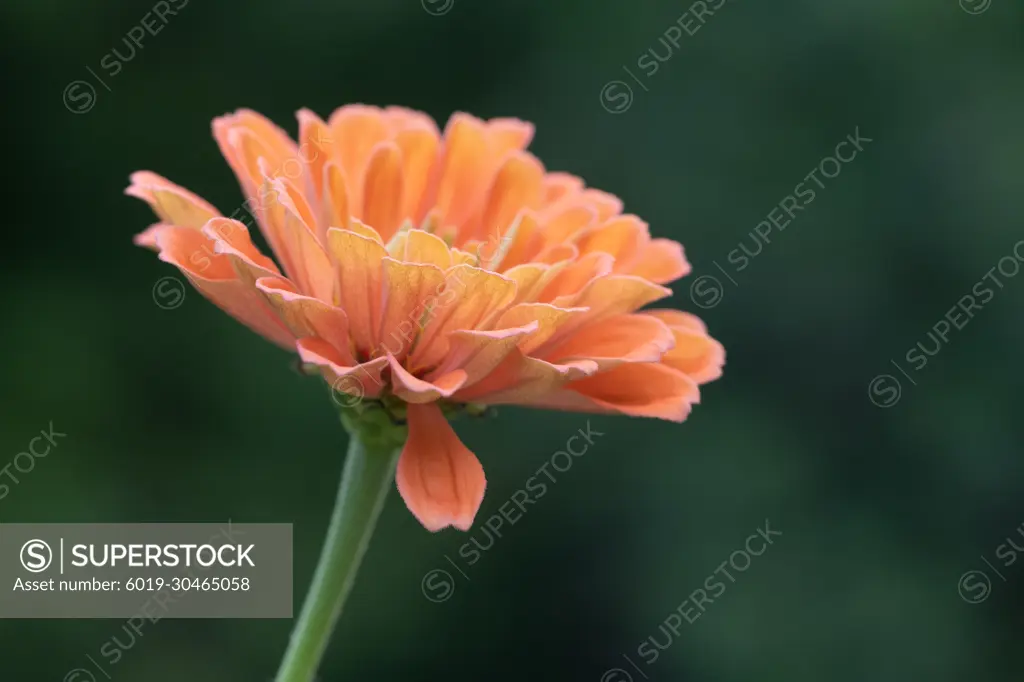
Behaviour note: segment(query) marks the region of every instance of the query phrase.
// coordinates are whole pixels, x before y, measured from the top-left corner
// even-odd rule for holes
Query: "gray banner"
[[[292,524],[226,524],[0,524],[0,618],[144,618],[154,621],[164,618],[292,618]]]

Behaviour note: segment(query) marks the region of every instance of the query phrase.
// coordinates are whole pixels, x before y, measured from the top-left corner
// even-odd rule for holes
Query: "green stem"
[[[276,682],[313,682],[321,660],[345,601],[354,583],[357,572],[387,495],[393,484],[395,468],[400,449],[391,444],[374,439],[369,443],[357,430],[351,430],[348,452],[335,505],[327,534],[310,589],[293,630],[287,650],[277,675]]]

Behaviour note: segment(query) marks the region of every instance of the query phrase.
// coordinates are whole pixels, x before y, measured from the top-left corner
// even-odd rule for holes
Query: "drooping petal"
[[[397,487],[408,508],[424,527],[433,532],[452,526],[464,531],[470,528],[484,496],[486,481],[483,469],[476,457],[460,441],[436,403],[408,405],[407,412],[409,435],[399,460],[396,473]]]

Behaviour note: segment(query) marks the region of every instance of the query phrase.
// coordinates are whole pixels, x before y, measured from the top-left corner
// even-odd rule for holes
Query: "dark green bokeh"
[[[243,200],[209,133],[210,118],[242,106],[259,110],[295,132],[294,112],[305,105],[324,116],[343,103],[403,104],[445,119],[454,110],[532,120],[539,128],[532,148],[550,169],[569,170],[620,196],[661,235],[683,241],[695,272],[676,286],[672,305],[700,313],[729,351],[728,367],[684,425],[602,416],[589,421],[603,436],[471,567],[458,548],[484,532],[428,534],[392,495],[323,669],[322,680],[599,680],[631,659],[653,680],[872,681],[1018,680],[1023,561],[1004,567],[995,552],[1023,521],[1019,357],[1024,279],[999,276],[1003,287],[916,373],[904,356],[959,302],[1022,238],[1022,7],[1012,1],[726,3],[647,77],[637,63],[687,13],[689,3],[485,2],[460,1],[434,17],[418,1],[189,2],[111,78],[101,62],[154,6],[147,3],[19,0],[0,9],[9,149],[4,254],[4,411],[0,467],[50,423],[69,436],[0,500],[0,521],[281,521],[294,523],[296,596],[305,594],[332,501],[347,439],[321,384],[292,372],[288,356],[229,319],[192,290],[174,311],[154,305],[153,285],[175,271],[130,242],[153,219],[144,204],[121,194],[131,170],[152,169],[194,190],[228,213]],[[115,681],[257,682],[271,679],[287,639],[290,622],[164,620],[150,627],[108,672]],[[584,416],[502,408],[498,420],[460,422],[459,435],[482,459],[490,482],[479,520],[490,518],[588,419]],[[121,621],[8,621],[1,632],[4,680],[60,681],[116,636],[126,643]],[[730,282],[718,269],[783,197],[857,127],[873,141],[835,179]],[[783,534],[649,666],[636,651],[668,616],[768,519]],[[992,576],[991,596],[978,604],[958,595],[960,576],[977,568]],[[420,584],[434,568],[454,574],[456,591],[442,604],[425,599]],[[869,401],[869,382],[884,373],[902,381],[900,400],[884,410]],[[722,300],[703,312],[689,299],[690,284],[706,274],[722,282]],[[61,96],[76,79],[95,87],[95,104],[87,113],[70,112]],[[625,102],[620,79],[634,91],[628,111],[609,113]],[[876,385],[875,400],[891,400],[891,384]],[[71,108],[84,106],[81,86],[68,94]]]

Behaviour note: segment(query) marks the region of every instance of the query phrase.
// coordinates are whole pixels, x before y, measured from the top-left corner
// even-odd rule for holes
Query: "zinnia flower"
[[[447,416],[465,406],[509,404],[588,413],[611,413],[683,421],[699,398],[698,386],[720,376],[725,353],[696,316],[673,310],[639,310],[672,293],[664,286],[691,271],[678,242],[651,238],[646,222],[622,212],[622,202],[566,173],[550,172],[527,150],[534,126],[515,119],[482,120],[463,114],[453,114],[442,135],[428,115],[400,108],[351,105],[336,110],[326,123],[308,110],[298,111],[298,142],[256,112],[244,110],[213,120],[213,135],[234,172],[276,262],[259,251],[243,222],[224,215],[197,195],[153,173],[135,172],[126,193],[147,201],[160,220],[135,238],[181,271],[206,298],[271,341],[294,352],[344,395],[356,422],[370,404],[407,423],[407,436],[396,468],[397,486],[409,509],[427,529],[469,528],[484,495],[485,477],[479,460],[456,437]]]

